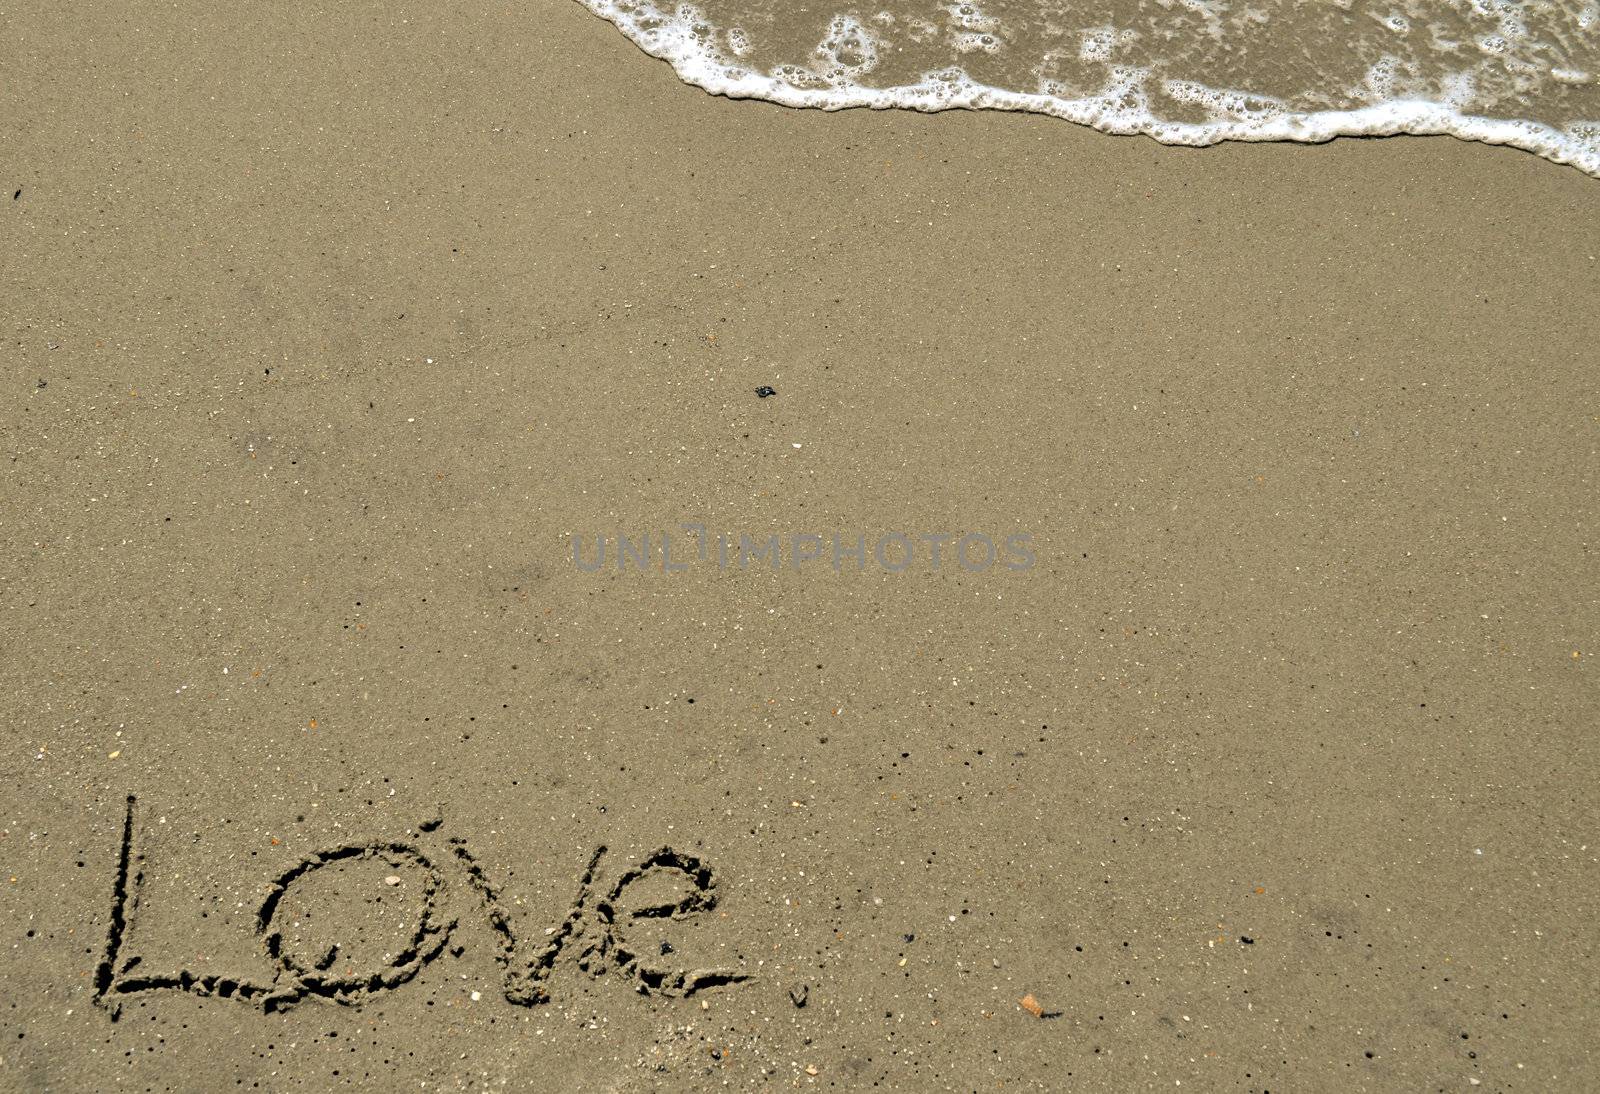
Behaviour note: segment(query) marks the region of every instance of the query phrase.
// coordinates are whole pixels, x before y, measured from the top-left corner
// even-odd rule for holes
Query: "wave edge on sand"
[[[718,37],[743,37],[743,30],[711,27],[698,9],[686,4],[667,11],[646,0],[578,0],[589,11],[614,25],[642,51],[668,63],[684,82],[725,98],[763,100],[788,107],[832,111],[859,108],[936,112],[955,109],[1011,111],[1057,117],[1113,135],[1144,135],[1166,145],[1201,147],[1228,141],[1322,143],[1341,137],[1447,135],[1471,142],[1514,147],[1600,179],[1600,121],[1580,121],[1563,129],[1525,118],[1499,118],[1464,112],[1447,102],[1399,96],[1349,109],[1295,110],[1274,97],[1245,90],[1214,88],[1197,80],[1163,80],[1163,91],[1207,108],[1213,116],[1202,122],[1166,119],[1151,110],[1141,86],[1149,71],[1112,66],[1108,83],[1096,94],[1071,98],[1045,91],[1019,91],[974,80],[959,64],[925,72],[917,82],[874,88],[853,79],[874,66],[872,37],[850,16],[837,16],[815,55],[825,62],[821,72],[789,66],[779,75],[743,66],[716,44]]]

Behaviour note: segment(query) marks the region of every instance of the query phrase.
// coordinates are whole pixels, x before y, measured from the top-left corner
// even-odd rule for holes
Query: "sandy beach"
[[[576,4],[276,4],[239,11],[187,1],[112,5],[101,17],[29,4],[0,17],[0,309],[6,341],[0,687],[0,1090],[853,1090],[1580,1091],[1600,1087],[1595,1041],[1600,431],[1600,181],[1522,152],[1439,137],[1175,148],[1024,114],[805,111],[705,95]],[[1033,561],[968,567],[955,545],[1016,536]],[[872,552],[897,533],[917,551],[899,570]],[[738,552],[778,536],[777,565]],[[644,566],[616,553],[651,537]]]

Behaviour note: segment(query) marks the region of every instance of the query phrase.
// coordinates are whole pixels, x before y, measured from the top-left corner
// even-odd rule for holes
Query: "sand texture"
[[[27,5],[0,14],[0,309],[5,345],[0,553],[0,1090],[888,1090],[1581,1091],[1600,1087],[1595,1041],[1600,439],[1600,183],[1522,152],[1433,137],[1181,150],[1025,115],[804,112],[702,94],[576,4],[177,4]],[[747,536],[1027,535],[1033,566],[721,565],[683,527]],[[681,569],[574,565],[574,538],[676,534]]]

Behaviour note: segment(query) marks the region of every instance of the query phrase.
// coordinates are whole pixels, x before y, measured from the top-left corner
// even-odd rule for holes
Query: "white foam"
[[[1110,60],[1118,43],[1119,37],[1116,28],[1107,26],[1093,29],[1085,33],[1082,39],[1078,56],[1083,62],[1102,63]]]
[[[953,4],[946,9],[953,24],[966,31],[992,31],[998,27],[998,21],[986,15],[978,5],[968,2]]]
[[[970,53],[977,52],[996,53],[999,49],[1000,42],[993,34],[967,33],[956,35],[953,41],[953,48],[959,53]]]
[[[836,16],[830,24],[827,34],[817,48],[816,54],[826,65],[819,75],[831,82],[837,83],[871,71],[876,67],[878,58],[878,41],[861,23],[848,16]]]
[[[784,66],[776,75],[752,72],[719,53],[699,13],[690,5],[663,10],[647,0],[578,0],[597,15],[613,23],[647,53],[668,62],[685,82],[726,97],[760,99],[791,107],[836,110],[855,108],[918,110],[991,109],[1036,113],[1065,119],[1113,134],[1143,134],[1168,145],[1203,146],[1226,141],[1283,141],[1317,143],[1343,136],[1450,135],[1464,140],[1515,147],[1600,178],[1600,121],[1578,120],[1563,130],[1525,119],[1484,117],[1457,109],[1469,82],[1456,81],[1445,101],[1393,97],[1396,61],[1386,57],[1367,74],[1365,93],[1382,100],[1350,110],[1296,111],[1273,99],[1238,90],[1218,92],[1197,79],[1166,81],[1166,92],[1213,109],[1205,122],[1167,120],[1153,114],[1144,87],[1147,70],[1112,66],[1106,86],[1097,94],[1075,98],[1053,93],[1064,89],[1050,83],[1037,93],[1001,88],[974,81],[961,67],[926,72],[916,83],[880,88],[863,87],[851,78],[876,66],[877,40],[855,19],[840,15],[817,50],[821,70]],[[968,32],[994,30],[993,22],[974,3],[957,3],[947,8],[952,23]],[[1514,36],[1522,31],[1516,7],[1505,0],[1471,0],[1481,12],[1498,16],[1502,35]],[[1213,4],[1185,1],[1187,6],[1212,16]],[[1585,9],[1588,22],[1600,21],[1600,9]]]

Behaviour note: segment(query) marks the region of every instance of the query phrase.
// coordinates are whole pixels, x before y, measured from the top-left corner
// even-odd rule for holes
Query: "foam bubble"
[[[988,16],[975,3],[957,3],[947,7],[952,24],[968,31],[992,31],[998,27],[998,20]]]
[[[1246,92],[1224,89],[1216,89],[1189,81],[1166,81],[1163,85],[1166,94],[1175,101],[1188,103],[1204,108],[1213,120],[1257,121],[1287,113],[1287,107],[1280,101]]]
[[[1103,27],[1090,30],[1083,37],[1078,55],[1081,60],[1088,62],[1106,62],[1110,60],[1117,44],[1119,35],[1114,27]]]
[[[990,34],[965,33],[955,36],[953,46],[957,53],[967,53],[980,52],[993,53],[998,51],[1000,43],[996,37]]]
[[[878,42],[863,25],[850,16],[836,16],[829,25],[827,34],[817,47],[816,54],[825,66],[821,75],[827,78],[838,80],[872,71],[877,66]]]

